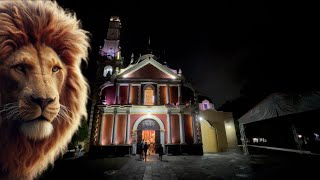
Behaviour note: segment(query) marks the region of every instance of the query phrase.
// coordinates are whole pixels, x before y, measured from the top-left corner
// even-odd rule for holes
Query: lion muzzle
[[[56,99],[54,98],[49,98],[35,97],[31,96],[31,101],[36,104],[40,106],[41,110],[44,111],[44,110],[47,106],[47,105],[51,103]]]

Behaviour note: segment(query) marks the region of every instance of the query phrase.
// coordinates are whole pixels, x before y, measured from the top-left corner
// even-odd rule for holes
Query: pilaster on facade
[[[98,144],[101,145],[102,145],[103,133],[102,134],[104,126],[104,122],[105,120],[103,116],[101,116],[101,120],[100,131],[99,141]]]
[[[180,106],[181,102],[181,84],[178,84],[178,103]]]
[[[198,143],[202,143],[202,139],[201,126],[199,120],[198,121],[199,117],[197,113],[199,112],[196,112],[196,122],[195,120],[196,124],[198,139]]]
[[[192,116],[192,124],[193,134],[193,138],[194,144],[197,144],[198,143],[198,139],[197,136],[198,138],[197,131],[196,122],[196,118],[197,118],[195,113],[193,113]]]
[[[131,82],[128,86],[128,90],[127,99],[127,103],[130,104],[131,88],[131,85],[132,87]]]
[[[165,144],[165,129],[160,129],[160,137],[162,146],[166,145]]]
[[[168,129],[167,136],[167,142],[168,144],[172,144],[172,139],[171,124],[171,116],[170,118],[171,115],[168,111],[167,118]]]
[[[95,113],[94,114],[96,102],[95,98],[94,100],[93,98],[90,110],[89,120],[88,129],[88,138],[91,139],[92,131]]]
[[[115,110],[114,115],[113,127],[112,132],[112,144],[115,144],[116,142],[116,137],[117,123],[117,114],[118,114],[117,110]]]
[[[99,124],[101,115],[100,113],[100,109],[98,109],[96,113],[95,119],[95,123],[93,135],[93,144],[95,145],[99,144],[99,139],[97,138],[100,138],[101,134],[101,129],[99,129]]]
[[[182,118],[182,114],[181,113],[177,114],[179,115],[179,119],[180,131],[180,142],[181,144],[185,144],[185,132],[184,123],[184,119]]]
[[[120,84],[118,83],[116,83],[116,104],[119,104],[119,100],[120,88]]]
[[[155,104],[160,105],[160,85],[158,84],[156,84],[157,90],[156,92],[157,94],[156,93],[157,103]]]
[[[167,93],[167,101],[166,99],[167,103],[165,104],[170,104],[170,90],[169,92],[170,87],[168,83],[166,86],[167,88],[166,87]]]
[[[127,111],[127,115],[126,128],[126,139],[125,143],[127,144],[131,143],[129,142],[130,138],[130,115],[129,111]]]
[[[141,102],[142,99],[141,94],[141,84],[139,84],[138,89],[138,104],[141,105],[142,104],[142,100]]]

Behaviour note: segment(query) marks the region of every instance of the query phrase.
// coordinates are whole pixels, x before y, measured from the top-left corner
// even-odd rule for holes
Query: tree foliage
[[[69,145],[69,149],[73,149],[74,147],[78,145],[79,142],[82,142],[86,140],[88,136],[88,128],[87,121],[83,119],[81,121],[81,125],[78,130],[73,136],[71,141]]]

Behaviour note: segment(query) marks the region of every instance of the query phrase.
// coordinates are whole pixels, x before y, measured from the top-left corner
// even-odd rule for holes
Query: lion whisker
[[[63,120],[70,124],[71,124],[72,121],[70,120],[72,120],[70,114],[72,114],[72,113],[69,109],[69,108],[63,105],[60,105],[60,111],[59,111],[57,116],[58,122],[59,124],[61,120]]]
[[[16,102],[12,103],[8,103],[1,106],[0,107],[10,106],[14,105],[18,105],[18,103]]]
[[[15,109],[11,111],[5,115],[6,119],[11,120],[11,119],[14,120],[18,118],[20,114],[19,109]]]
[[[58,124],[62,123],[61,122],[61,117],[62,119],[61,115],[57,114],[56,121],[57,119]]]
[[[21,115],[23,112],[20,111],[18,102],[14,102],[16,103],[9,103],[5,104],[2,106],[0,106],[0,114],[2,118],[3,116],[3,119],[10,120],[15,120],[20,119]]]
[[[19,107],[18,104],[19,103],[8,103],[2,106],[0,106],[0,109],[1,109],[3,110],[0,110],[0,112],[1,113],[8,111],[10,111],[14,109],[17,109]]]
[[[9,111],[5,114],[9,115],[19,113],[19,109],[13,109]]]

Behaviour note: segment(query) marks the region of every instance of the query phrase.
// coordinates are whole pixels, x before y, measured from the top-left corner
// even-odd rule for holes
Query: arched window
[[[108,65],[104,67],[103,76],[106,77],[110,71],[110,75],[112,75],[113,68],[111,67],[113,66]]]
[[[152,85],[147,86],[144,90],[144,105],[154,105],[155,100],[154,95],[154,89]]]

